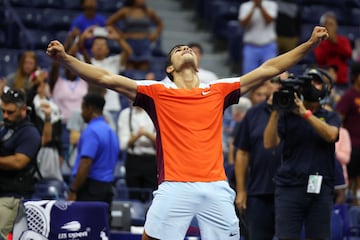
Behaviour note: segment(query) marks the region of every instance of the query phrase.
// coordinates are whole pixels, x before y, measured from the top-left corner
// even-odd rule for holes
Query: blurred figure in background
[[[277,44],[278,48],[278,55],[282,54],[292,49],[298,45],[299,40],[299,36],[301,32],[301,22],[300,9],[300,5],[298,0],[277,0],[278,8],[278,15],[276,21]]]
[[[264,84],[267,88],[269,97],[259,103],[255,104],[248,110],[243,119],[238,125],[234,132],[234,148],[236,149],[235,166],[236,192],[237,193],[235,201],[236,207],[239,212],[240,219],[243,219],[247,224],[248,239],[255,240],[268,239],[272,239],[275,233],[274,186],[272,179],[281,161],[282,145],[270,150],[264,148],[263,139],[263,134],[272,110],[272,97],[274,92],[280,89],[280,84],[279,79],[287,79],[289,73],[285,72],[278,77],[274,78],[268,83]]]
[[[28,89],[30,84],[29,80],[32,74],[34,74],[37,69],[37,59],[36,55],[34,51],[25,51],[21,56],[19,60],[18,65],[16,72],[12,73],[9,74],[5,79],[6,79],[6,83],[10,88],[27,89]]]
[[[88,125],[82,132],[78,144],[78,153],[72,173],[72,180],[70,185],[69,200],[84,201],[102,201],[108,203],[110,212],[113,194],[112,184],[114,180],[114,171],[119,155],[119,143],[115,131],[107,124],[103,115],[103,109],[105,101],[102,95],[90,93],[84,96],[82,104],[82,116],[84,120]]]
[[[157,169],[155,144],[156,138],[156,132],[153,123],[147,113],[141,108],[135,106],[131,106],[122,110],[119,116],[118,123],[118,135],[121,146],[121,150],[127,152],[125,165],[126,171],[126,183],[130,191],[128,196],[132,199],[136,199],[144,202],[149,201],[151,194],[139,191],[141,189],[153,191],[156,189],[158,184],[157,179]],[[138,191],[132,191],[131,188],[138,188]]]
[[[107,25],[116,25],[120,20],[123,26],[122,29],[126,40],[133,50],[133,54],[127,63],[127,69],[136,69],[145,71],[149,70],[149,62],[152,52],[152,43],[156,42],[160,38],[163,28],[163,24],[162,20],[153,9],[146,6],[146,0],[126,0],[121,8],[111,15],[106,22]]]
[[[105,26],[106,21],[106,17],[101,14],[97,14],[97,0],[81,0],[81,4],[83,11],[83,12],[73,19],[72,23],[71,24],[70,31],[77,29],[81,32],[85,31],[88,27],[96,25],[101,27]]]
[[[269,59],[277,56],[278,51],[277,49],[275,24],[278,12],[277,2],[265,0],[251,0],[241,4],[239,11],[239,21],[244,30],[243,41],[242,71],[243,75],[253,70]]]
[[[351,87],[347,90],[345,92],[337,104],[336,111],[339,112],[342,118],[342,126],[347,129],[350,135],[351,141],[351,155],[349,164],[347,166],[349,181],[349,188],[354,198],[353,204],[358,205],[360,197],[360,124],[359,126],[360,118],[360,62],[354,62],[351,68]]]
[[[321,42],[318,47],[314,49],[315,59],[317,64],[321,67],[332,66],[336,66],[337,74],[335,81],[335,91],[341,92],[340,95],[348,88],[349,84],[349,78],[348,74],[349,70],[349,60],[351,60],[352,54],[352,47],[350,42],[348,38],[337,33],[338,29],[338,23],[334,12],[326,12],[321,16],[320,21],[320,25],[325,27],[328,31],[329,35],[328,39]]]

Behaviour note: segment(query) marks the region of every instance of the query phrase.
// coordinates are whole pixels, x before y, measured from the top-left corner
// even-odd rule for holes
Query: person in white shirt
[[[141,107],[130,106],[130,107],[123,109],[120,113],[118,120],[118,134],[121,151],[127,153],[125,165],[126,173],[126,183],[129,189],[129,195],[130,199],[134,199],[146,202],[150,200],[151,192],[157,189],[157,170],[155,140],[156,137],[155,128],[148,114]],[[136,187],[137,191],[132,191]],[[138,191],[141,189],[145,191]]]
[[[120,33],[116,28],[109,26],[105,28],[100,28],[96,26],[91,26],[84,31],[81,36],[79,42],[80,48],[84,57],[85,62],[90,63],[96,66],[103,68],[112,73],[118,74],[125,70],[126,63],[128,58],[132,53],[132,49],[131,48],[124,39]],[[119,113],[121,109],[121,104],[119,94],[112,90],[106,88],[105,98],[105,102],[104,110],[110,112],[113,118],[113,121],[116,122]],[[119,45],[121,49],[121,53],[117,54],[111,54],[109,45],[108,41],[110,40],[116,41]],[[92,39],[91,52],[92,56],[89,56],[84,46],[84,42],[88,39]]]
[[[276,41],[277,37],[276,32],[276,21],[278,10],[278,6],[276,2],[267,0],[253,0],[242,3],[240,6],[239,13],[239,21],[244,30],[243,41],[242,71],[243,74],[250,72],[259,66],[267,60],[276,56],[277,54],[277,45]]]

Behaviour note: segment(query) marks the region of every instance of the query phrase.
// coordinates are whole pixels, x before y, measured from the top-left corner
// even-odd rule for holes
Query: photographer
[[[21,199],[30,197],[34,189],[34,176],[36,156],[41,143],[40,133],[31,122],[27,120],[27,109],[25,95],[21,90],[13,89],[8,89],[1,95],[1,107],[4,123],[0,130],[0,207],[0,237],[6,238],[7,233],[11,232]]]
[[[275,95],[273,101],[273,110],[264,133],[264,148],[274,148],[281,143],[283,144],[282,163],[275,176],[275,226],[276,236],[280,239],[300,239],[302,229],[304,225],[306,239],[325,239],[330,237],[330,222],[333,199],[334,183],[335,143],[338,139],[341,120],[337,113],[328,111],[321,106],[320,101],[328,95],[332,87],[332,83],[319,69],[309,69],[298,79],[293,80],[294,91],[289,93],[294,95],[293,104],[285,107],[279,103],[286,103],[286,94],[282,94],[280,100]]]

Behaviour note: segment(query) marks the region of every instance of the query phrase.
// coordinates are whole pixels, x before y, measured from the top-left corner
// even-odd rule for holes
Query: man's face
[[[324,24],[324,28],[325,26],[330,36],[335,36],[337,31],[337,25],[338,27],[336,19],[330,16],[328,16],[325,20]]]
[[[91,48],[91,51],[96,60],[101,60],[107,57],[107,56],[109,52],[109,48],[107,42],[107,40],[103,38],[95,38]]]
[[[190,47],[186,46],[180,46],[175,48],[174,48],[171,53],[171,61],[175,71],[182,69],[184,67],[188,66],[192,66],[197,69],[198,64],[196,56],[194,52]]]
[[[252,103],[252,105],[255,105],[266,100],[266,99],[269,95],[268,87],[265,85],[263,85],[256,88],[256,89],[251,92],[250,99]]]
[[[85,123],[88,123],[91,119],[91,108],[85,104],[83,103],[82,102],[81,111],[82,109],[81,114],[83,119]]]
[[[26,106],[19,107],[14,103],[4,103],[4,101],[1,105],[2,112],[4,124],[8,127],[14,127],[21,121],[25,118],[26,114]]]

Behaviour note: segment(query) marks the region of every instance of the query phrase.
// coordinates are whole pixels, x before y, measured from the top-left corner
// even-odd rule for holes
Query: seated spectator
[[[159,39],[163,28],[163,24],[161,19],[154,10],[146,6],[145,0],[126,0],[122,8],[121,8],[109,17],[106,22],[107,25],[115,25],[118,21],[122,21],[123,25],[123,30],[125,38],[133,50],[133,55],[129,59],[127,68],[133,68],[143,70],[149,70],[149,59],[151,55],[151,49],[152,51],[151,43]],[[153,29],[155,24],[155,30]]]

